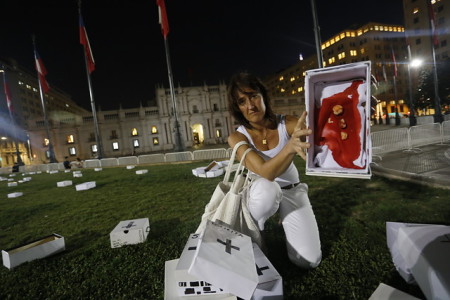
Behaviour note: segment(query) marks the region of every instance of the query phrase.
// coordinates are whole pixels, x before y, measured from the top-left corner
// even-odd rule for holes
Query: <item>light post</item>
[[[408,52],[408,61],[407,65],[408,77],[409,99],[408,97],[409,102],[408,104],[410,112],[409,116],[409,120],[410,126],[414,126],[417,124],[417,120],[415,114],[415,110],[413,96],[412,82],[411,75],[411,67],[415,67],[413,68],[419,67],[422,63],[421,59],[416,59],[412,60],[410,47],[409,44],[407,48]]]

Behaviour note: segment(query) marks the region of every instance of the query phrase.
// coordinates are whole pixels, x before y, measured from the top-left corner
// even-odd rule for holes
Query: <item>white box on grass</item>
[[[213,285],[221,288],[225,291],[244,299],[250,299],[254,292],[258,283],[258,277],[255,265],[255,259],[253,251],[252,242],[250,237],[224,226],[208,221],[206,226],[200,237],[201,240],[195,254],[194,259],[188,271],[190,275],[206,280]]]
[[[23,195],[23,192],[13,192],[15,193],[10,193],[8,194],[8,198],[14,198],[19,197]]]
[[[102,171],[102,168],[97,168],[99,167],[95,168],[94,167],[94,171],[99,172],[97,171]]]
[[[148,173],[148,170],[144,169],[145,170],[138,170],[137,169],[136,174],[140,175],[138,174],[144,174]]]
[[[87,182],[79,184],[74,187],[76,187],[76,191],[79,191],[91,189],[96,187],[96,182],[94,181],[89,181],[91,182]]]
[[[306,169],[306,175],[357,178],[369,179],[371,175],[370,166],[372,156],[371,151],[370,120],[371,110],[371,61],[360,62],[306,71],[305,80],[305,99],[307,115],[307,125],[314,133],[306,139],[311,145],[307,152]]]
[[[17,175],[15,173],[11,173],[10,175],[9,173],[9,177],[15,177]]]
[[[67,169],[63,171],[66,173],[70,173],[72,171],[68,169]]]
[[[7,185],[9,187],[14,187],[18,185],[18,183],[16,182],[8,182]]]
[[[383,283],[380,283],[376,290],[374,292],[370,297],[368,300],[419,300],[419,298],[414,297],[397,289],[394,288]]]
[[[57,170],[52,170],[50,171],[46,171],[50,174],[55,174],[60,172]]]
[[[2,257],[4,266],[11,269],[23,263],[31,261],[37,259],[43,258],[65,250],[65,246],[64,237],[57,234],[53,234],[48,236],[44,237],[32,242],[13,248],[5,250],[2,250]]]
[[[141,243],[146,240],[150,230],[149,218],[140,218],[142,219],[127,220],[119,222],[117,226],[112,230],[110,234],[111,248],[117,248],[126,245]]]
[[[229,293],[221,294],[216,293],[206,282],[200,281],[195,277],[189,275],[186,271],[176,270],[180,260],[176,259],[175,260],[165,261],[164,299],[167,300],[180,300],[184,299],[193,300],[237,300],[237,297],[230,294]],[[179,282],[185,282],[194,284],[194,293],[197,291],[201,291],[203,294],[190,294],[189,297],[183,296],[179,296],[178,292],[179,288]]]
[[[18,183],[24,183],[26,181],[22,180],[18,180]]]
[[[71,186],[73,184],[71,180],[65,180],[67,181],[63,181],[57,182],[57,187],[62,187]]]
[[[274,300],[283,300],[283,283],[282,278],[278,272],[261,250],[257,244],[253,242],[253,250],[255,258],[256,268],[258,276],[258,284],[252,296],[251,300],[263,300],[267,299]]]
[[[126,166],[126,169],[133,169],[136,167],[133,165],[130,165]]]
[[[427,299],[450,299],[450,266],[448,257],[450,252],[450,226],[441,225],[388,222],[386,224],[388,246],[392,256],[394,264],[402,277],[408,282],[416,282],[419,286]]]
[[[24,176],[23,181],[27,182],[32,180],[32,177],[25,177]]]

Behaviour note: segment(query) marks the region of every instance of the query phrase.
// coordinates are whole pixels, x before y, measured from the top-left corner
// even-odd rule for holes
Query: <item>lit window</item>
[[[156,126],[152,126],[151,129],[151,133],[153,134],[157,134],[158,132],[158,130]]]
[[[222,134],[221,129],[217,129],[216,132],[216,137],[218,138],[222,137]]]
[[[24,85],[25,84],[21,81],[18,81],[19,86],[20,85]]]
[[[44,139],[44,146],[48,146],[49,144],[49,139],[45,138]]]
[[[75,156],[76,155],[76,151],[75,147],[69,147],[68,150],[69,150],[69,154],[72,156]]]
[[[284,90],[286,89],[282,88],[280,90],[282,93],[286,91]]]
[[[280,76],[279,81],[283,81],[284,79],[284,77],[282,76]]]
[[[291,82],[295,80],[295,77],[291,77],[290,80]]]
[[[117,142],[113,142],[112,145],[113,150],[115,151],[119,150],[119,143]]]
[[[96,144],[92,144],[94,145],[91,145],[91,152],[93,153],[97,153],[98,149]]]
[[[68,135],[67,138],[67,143],[74,143],[74,136],[72,135]]]
[[[353,56],[357,56],[357,51],[355,50],[350,50],[350,55]]]
[[[138,134],[138,132],[136,128],[133,128],[132,130],[132,134],[131,132],[132,136],[137,136]]]
[[[364,54],[365,53],[365,49],[363,48],[361,48],[360,51],[361,54]]]
[[[338,59],[342,59],[345,58],[345,52],[342,52],[338,54]]]
[[[159,145],[159,138],[155,137],[154,139],[153,137],[153,145]]]
[[[28,89],[32,89],[32,87],[31,86],[27,84],[26,87]]]
[[[298,87],[297,91],[298,89],[298,92],[302,92],[303,91],[303,87]]]
[[[133,147],[135,148],[139,148],[139,140],[138,139],[134,139],[133,142]]]
[[[417,7],[413,9],[413,14],[417,14],[419,11],[419,9]]]
[[[340,36],[341,40],[342,39],[345,37],[345,33],[341,33]]]

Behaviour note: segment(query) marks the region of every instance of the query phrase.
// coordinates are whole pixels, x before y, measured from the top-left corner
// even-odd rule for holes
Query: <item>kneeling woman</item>
[[[249,144],[241,146],[236,154],[240,157],[249,146],[254,150],[249,152],[245,159],[245,165],[251,172],[252,183],[248,203],[249,211],[262,232],[265,221],[279,210],[282,223],[286,236],[288,255],[293,263],[304,268],[312,268],[318,266],[321,260],[321,249],[318,229],[315,217],[307,194],[308,186],[300,181],[298,172],[292,161],[297,153],[305,159],[305,150],[310,147],[309,143],[304,142],[306,136],[312,133],[305,125],[306,111],[300,117],[275,115],[272,110],[266,88],[256,76],[245,72],[236,74],[232,77],[228,86],[228,103],[232,115],[240,124],[236,132],[232,133],[228,140],[230,147],[234,147],[239,141],[245,141]]]

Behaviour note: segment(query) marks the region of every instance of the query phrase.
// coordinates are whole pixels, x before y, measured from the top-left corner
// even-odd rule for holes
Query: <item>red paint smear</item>
[[[358,86],[364,82],[361,80],[354,80],[351,85],[343,91],[327,98],[323,99],[321,108],[317,108],[315,118],[316,122],[315,127],[317,129],[315,135],[315,144],[319,146],[327,145],[332,152],[334,160],[341,166],[345,168],[361,169],[365,168],[357,166],[352,162],[360,156],[361,146],[360,136],[361,124],[361,117],[357,107],[359,101]],[[340,104],[343,108],[343,113],[336,116],[333,112],[333,107]],[[344,129],[340,128],[339,123],[342,118],[348,126]],[[341,132],[347,133],[347,139],[343,140],[341,137]],[[332,123],[327,122],[330,119]]]

